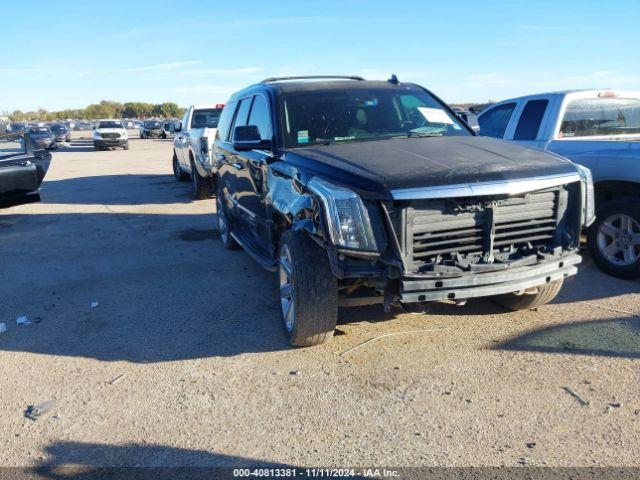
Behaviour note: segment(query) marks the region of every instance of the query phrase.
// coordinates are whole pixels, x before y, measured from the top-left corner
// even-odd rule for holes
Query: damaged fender
[[[307,214],[313,212],[313,196],[302,191],[301,184],[295,185],[300,177],[298,170],[294,167],[283,162],[276,162],[270,166],[268,173],[266,200],[271,209],[284,215],[290,222],[293,230],[304,230],[311,234],[317,234],[317,228],[313,221]]]

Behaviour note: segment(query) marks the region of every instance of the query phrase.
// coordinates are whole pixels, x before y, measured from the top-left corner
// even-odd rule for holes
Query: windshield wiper
[[[416,137],[416,138],[421,137],[441,137],[444,135],[441,133],[429,133],[423,132],[409,131],[407,135],[407,138]]]
[[[335,140],[331,139],[320,138],[316,138],[313,143],[325,145],[330,145],[336,143]]]

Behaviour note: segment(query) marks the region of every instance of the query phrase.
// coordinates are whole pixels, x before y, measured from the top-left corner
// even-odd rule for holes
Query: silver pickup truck
[[[506,100],[493,105],[478,116],[480,134],[516,142],[523,145],[556,153],[590,169],[592,173],[596,199],[596,221],[588,230],[588,246],[595,261],[604,271],[622,278],[640,278],[640,92],[622,91],[581,90],[538,94]]]

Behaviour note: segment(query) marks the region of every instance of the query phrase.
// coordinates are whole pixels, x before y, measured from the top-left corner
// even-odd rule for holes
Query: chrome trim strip
[[[433,187],[390,190],[393,200],[432,199],[462,197],[468,197],[494,195],[514,195],[581,181],[580,173],[571,174],[533,177],[519,180],[505,180],[473,184],[459,184]]]

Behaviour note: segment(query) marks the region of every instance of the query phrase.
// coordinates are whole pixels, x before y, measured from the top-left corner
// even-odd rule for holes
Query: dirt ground
[[[289,349],[281,331],[274,275],[264,271],[244,253],[224,250],[216,236],[214,200],[192,202],[188,183],[178,183],[171,174],[171,140],[131,140],[130,151],[95,151],[77,132],[71,145],[56,152],[38,202],[0,209],[0,319],[9,329],[0,336],[0,466],[103,465],[116,466],[217,465],[396,466],[542,465],[551,466],[640,465],[640,282],[618,280],[600,273],[587,258],[553,304],[535,310],[510,314],[486,301],[469,302],[465,307],[437,303],[428,314],[383,313],[379,306],[342,311],[336,337],[327,345],[306,349]],[[26,417],[26,408],[53,399],[50,410],[35,420]],[[16,319],[25,314],[32,324],[18,328]]]

